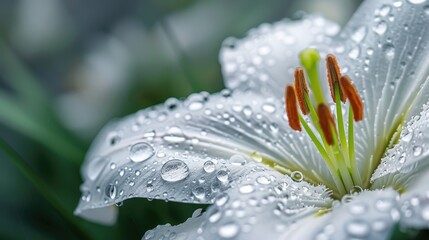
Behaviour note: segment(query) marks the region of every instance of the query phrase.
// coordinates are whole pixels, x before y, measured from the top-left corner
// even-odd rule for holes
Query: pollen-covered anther
[[[285,96],[286,106],[286,110],[287,116],[289,121],[288,121],[291,128],[297,131],[302,131],[299,119],[299,115],[298,111],[297,100],[295,90],[293,86],[291,85],[287,85],[286,87]]]
[[[307,102],[306,102],[304,94],[309,94],[308,86],[307,86],[303,68],[298,67],[297,69],[296,67],[294,78],[295,76],[295,80],[294,84],[298,101],[301,111],[306,116],[309,112],[309,107]]]
[[[326,58],[327,76],[329,84],[331,96],[334,102],[336,102],[335,95],[335,87],[337,83],[338,85],[341,77],[341,73],[339,65],[335,56],[331,54],[328,54]],[[342,92],[341,88],[339,88],[339,92],[341,101],[345,103],[346,99],[343,92]]]
[[[333,117],[328,106],[323,103],[318,105],[317,112],[319,123],[326,141],[329,145],[333,145],[334,143],[334,138],[333,134],[337,133],[336,132],[336,125]]]
[[[354,116],[354,121],[359,121],[363,119],[364,112],[363,111],[363,103],[355,87],[348,76],[342,76],[340,80],[340,85],[346,99],[349,99],[351,108],[352,108]]]

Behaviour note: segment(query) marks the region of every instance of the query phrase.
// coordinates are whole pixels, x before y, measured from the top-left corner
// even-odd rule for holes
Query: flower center
[[[321,84],[319,79],[318,64],[320,57],[317,51],[313,49],[308,49],[300,52],[300,58],[303,68],[299,67],[295,69],[295,82],[286,86],[285,96],[286,100],[286,111],[290,127],[297,131],[302,131],[302,126],[308,135],[321,155],[333,177],[338,193],[342,195],[349,193],[360,187],[363,183],[359,171],[357,167],[354,146],[354,121],[359,121],[363,119],[363,103],[355,87],[348,76],[341,75],[340,69],[336,57],[330,54],[326,58],[327,75],[331,96],[335,110],[335,117],[331,112],[322,90]],[[307,73],[310,90],[307,86],[307,82],[305,76],[304,71]],[[345,121],[344,116],[348,115],[348,119]],[[313,98],[309,97],[312,92]],[[345,129],[347,126],[347,135]]]

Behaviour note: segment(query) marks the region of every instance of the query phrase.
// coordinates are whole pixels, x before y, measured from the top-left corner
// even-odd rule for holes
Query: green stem
[[[357,185],[362,186],[362,181],[359,170],[358,169],[356,163],[355,151],[354,144],[354,126],[353,111],[351,107],[349,107],[348,124],[348,134],[349,154],[348,152],[351,165],[351,168],[353,179],[356,184]]]
[[[54,193],[50,191],[47,185],[37,175],[30,167],[15,150],[7,144],[4,140],[0,138],[0,151],[7,157],[12,161],[19,170],[33,185],[40,193],[52,206],[63,219],[75,233],[80,239],[92,239],[86,232],[80,224],[76,221],[75,216],[71,215],[72,211],[67,210],[66,208]]]
[[[340,91],[338,83],[336,83],[334,87],[334,92],[336,103],[336,108],[337,126],[339,133],[339,135],[341,146],[342,151],[345,158],[346,163],[348,167],[351,167],[349,158],[348,149],[345,132],[344,125],[341,102],[340,95]]]

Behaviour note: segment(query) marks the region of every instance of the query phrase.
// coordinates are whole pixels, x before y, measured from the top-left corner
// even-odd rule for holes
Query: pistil
[[[357,167],[354,149],[354,121],[359,121],[363,119],[363,104],[359,95],[356,89],[348,76],[342,76],[338,62],[334,55],[329,54],[326,59],[327,77],[330,89],[331,98],[335,105],[335,119],[332,114],[324,96],[319,78],[318,65],[320,57],[317,51],[313,49],[308,49],[300,52],[300,57],[303,68],[298,67],[295,72],[295,79],[294,86],[290,85],[286,86],[286,111],[291,128],[297,131],[302,131],[301,125],[312,140],[325,162],[332,175],[339,194],[343,195],[351,191],[357,186],[361,186],[362,182],[359,171]],[[345,131],[345,122],[343,118],[343,108],[342,104],[346,104],[347,99],[349,101],[347,125],[348,123],[348,137]],[[309,78],[310,91],[307,86],[304,70]],[[305,120],[304,115],[309,115],[310,123]],[[310,93],[313,95],[314,101],[313,103]]]

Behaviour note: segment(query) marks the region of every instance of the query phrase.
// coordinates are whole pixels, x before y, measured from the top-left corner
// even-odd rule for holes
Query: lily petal
[[[300,51],[316,45],[328,44],[332,41],[330,37],[337,34],[340,29],[338,25],[319,16],[311,15],[305,16],[302,20],[292,21],[287,19],[282,21],[271,24],[264,24],[255,29],[250,30],[245,38],[240,40],[233,38],[229,38],[225,40],[220,53],[220,60],[225,81],[225,85],[230,88],[253,89],[257,89],[270,95],[281,96],[284,94],[283,90],[287,83],[292,83],[294,70],[296,67],[300,66],[299,55]]]
[[[344,199],[342,204],[338,204],[332,211],[316,219],[312,219],[303,227],[293,232],[287,232],[284,237],[295,236],[291,239],[331,239],[335,240],[350,239],[389,239],[390,233],[395,223],[398,222],[400,216],[398,208],[398,203],[396,199],[398,196],[397,192],[391,189],[385,190],[365,191],[356,196]]]
[[[413,188],[420,189],[420,185],[415,185],[413,181],[420,177],[428,171],[429,161],[429,105],[425,105],[423,110],[420,115],[414,117],[408,124],[401,134],[399,141],[393,148],[388,151],[373,175],[371,179],[372,184],[371,188],[374,189],[386,187],[393,187],[396,189],[404,191],[408,190],[412,184]],[[429,189],[421,189],[425,191],[429,190]]]
[[[356,125],[356,155],[364,174],[364,180],[368,182],[373,169],[377,166],[392,136],[408,116],[408,112],[414,112],[422,108],[422,99],[427,102],[428,92],[423,90],[428,88],[427,80],[429,75],[429,57],[427,53],[429,44],[429,14],[424,4],[416,4],[423,1],[412,1],[382,0],[380,1],[365,1],[357,11],[339,36],[338,43],[341,47],[342,53],[337,52],[337,56],[342,64],[344,74],[348,74],[354,81],[363,98],[365,108],[364,121]]]
[[[214,205],[209,207],[203,215],[189,219],[184,223],[177,226],[163,225],[149,231],[144,235],[143,239],[161,239],[166,236],[179,236],[183,239],[197,239],[201,237],[205,239],[282,239],[284,232],[294,230],[305,218],[313,218],[317,211],[330,205],[332,201],[328,196],[327,189],[321,186],[316,187],[304,182],[295,182],[290,177],[279,174],[272,174],[263,167],[255,167],[253,171],[237,180],[226,193],[217,197]]]
[[[81,214],[84,210],[109,206],[129,198],[136,197],[150,198],[184,202],[211,203],[216,195],[229,188],[230,183],[247,174],[252,168],[251,162],[282,166],[284,171],[302,171],[295,174],[304,174],[304,179],[318,184],[320,182],[331,184],[331,176],[308,138],[304,134],[293,131],[288,127],[283,110],[285,104],[274,98],[269,98],[250,92],[231,91],[227,90],[211,96],[205,93],[191,95],[183,102],[171,98],[164,104],[143,110],[109,125],[103,130],[93,144],[82,169],[82,175],[85,181],[81,187],[83,195],[75,214]],[[316,172],[327,176],[321,177]]]

